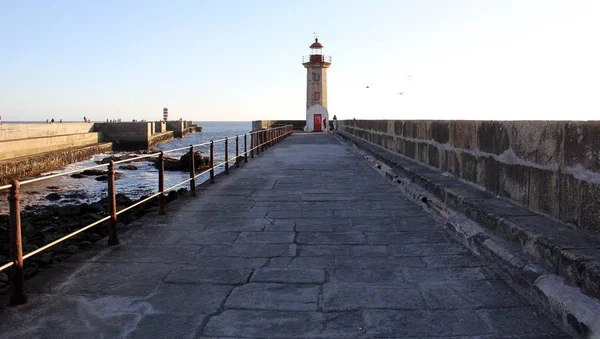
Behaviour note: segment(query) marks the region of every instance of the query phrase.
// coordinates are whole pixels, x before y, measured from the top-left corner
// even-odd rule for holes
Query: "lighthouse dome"
[[[311,49],[319,49],[323,48],[323,45],[322,44],[318,42],[318,38],[315,38],[315,42],[311,45],[310,46]]]

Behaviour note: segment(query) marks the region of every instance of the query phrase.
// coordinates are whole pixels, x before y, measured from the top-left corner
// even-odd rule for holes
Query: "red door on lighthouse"
[[[314,126],[314,130],[315,132],[319,132],[322,131],[322,115],[320,114],[314,114],[313,122]]]

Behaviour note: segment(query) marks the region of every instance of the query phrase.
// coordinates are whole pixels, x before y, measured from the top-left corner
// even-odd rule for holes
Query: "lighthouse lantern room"
[[[327,127],[324,121],[329,121],[329,117],[327,109],[327,69],[331,64],[331,57],[323,54],[323,46],[318,40],[317,36],[314,43],[310,47],[310,55],[303,57],[303,64],[307,71],[306,124],[305,131],[326,131]]]

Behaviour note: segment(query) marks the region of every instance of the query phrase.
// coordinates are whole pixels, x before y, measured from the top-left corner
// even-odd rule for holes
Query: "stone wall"
[[[63,123],[45,124],[41,123],[39,124],[4,124],[0,125],[0,141],[22,139],[34,138],[50,136],[65,135],[86,133],[92,131],[94,125],[90,123]]]
[[[345,120],[339,122],[339,129],[403,155],[441,171],[449,173],[495,194],[509,199],[532,210],[600,235],[600,122],[558,121],[425,121],[403,120]]]
[[[120,123],[94,123],[94,131],[101,133],[102,140],[106,142],[112,142],[114,150],[132,150],[149,149],[149,142],[154,131],[152,122],[122,122]]]
[[[107,152],[111,151],[111,143],[99,143],[97,144],[72,148],[59,151],[44,153],[23,158],[0,161],[0,185],[9,183],[12,178],[21,179],[35,176],[45,172],[53,170],[72,163],[88,159],[94,154]]]
[[[85,133],[49,136],[25,139],[8,140],[0,141],[0,160],[12,159],[19,157],[23,157],[46,152],[56,151],[73,147],[80,147],[98,143],[99,141],[99,137],[98,133],[91,132],[89,133]]]
[[[306,120],[260,120],[252,122],[252,131],[263,129],[284,125],[293,125],[293,130],[303,130],[306,124]]]

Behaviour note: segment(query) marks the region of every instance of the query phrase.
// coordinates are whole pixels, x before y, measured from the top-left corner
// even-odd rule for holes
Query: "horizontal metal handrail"
[[[292,133],[292,124],[279,127],[261,130],[189,146],[189,150],[191,158],[190,177],[164,190],[164,154],[188,149],[188,147],[180,148],[143,155],[117,161],[111,161],[107,164],[102,164],[79,169],[21,181],[14,180],[12,184],[0,186],[0,190],[10,188],[11,191],[9,195],[10,209],[11,247],[17,248],[17,252],[11,250],[11,261],[0,267],[0,272],[12,267],[11,292],[11,304],[20,304],[26,301],[23,284],[24,278],[23,261],[52,247],[76,235],[102,223],[108,221],[109,227],[108,244],[114,245],[119,243],[116,232],[116,221],[118,216],[155,198],[159,197],[159,214],[164,214],[164,208],[165,192],[190,182],[193,196],[195,195],[195,179],[210,172],[210,183],[214,183],[214,170],[221,166],[225,166],[225,174],[229,174],[228,167],[229,163],[239,158],[240,154],[244,155],[244,161],[247,162],[248,153],[254,158],[254,150],[259,155],[260,149],[264,150]],[[19,194],[19,189],[21,185],[96,168],[100,168],[108,165],[108,211],[109,215],[98,220],[37,249],[24,255],[22,254]],[[129,206],[117,211],[116,206],[115,175],[115,165],[158,156],[159,178],[159,191]],[[194,147],[206,146],[210,145],[211,155],[210,159],[211,167],[196,175],[193,155]],[[218,164],[214,164],[214,142],[225,142],[225,160]],[[236,139],[236,155],[228,158],[228,141],[234,138]],[[239,148],[239,141],[240,135],[244,140],[244,152],[240,153]],[[247,147],[247,135],[252,137],[252,142],[255,146]]]

